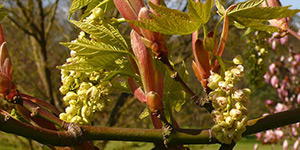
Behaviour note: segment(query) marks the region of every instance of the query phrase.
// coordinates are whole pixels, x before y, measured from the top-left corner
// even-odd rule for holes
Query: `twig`
[[[299,36],[296,32],[289,28],[287,28],[287,31],[299,40],[300,40],[300,34]]]

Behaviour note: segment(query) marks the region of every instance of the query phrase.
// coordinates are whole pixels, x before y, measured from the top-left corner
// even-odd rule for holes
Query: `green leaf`
[[[215,4],[218,10],[218,14],[222,16],[224,15],[226,10],[225,9],[223,5],[218,1],[220,0],[215,0]]]
[[[113,46],[118,47],[121,49],[129,49],[127,44],[125,40],[119,32],[119,31],[109,24],[95,26],[95,25],[89,23],[72,20],[70,21],[75,25],[80,28],[87,33],[94,36],[96,39],[104,43],[107,43]]]
[[[287,9],[291,6],[286,6],[284,7],[253,7],[246,10],[248,11],[241,11],[231,12],[231,14],[230,15],[234,17],[239,17],[251,19],[260,20],[269,20],[274,19],[287,17],[292,16],[299,12],[300,12],[300,9],[297,9],[293,10]]]
[[[182,87],[178,82],[171,78],[169,74],[166,71],[164,82],[165,80],[164,87],[164,97],[163,102],[168,104],[167,107],[169,104],[169,107],[177,111],[177,112],[181,110],[182,105],[185,104],[186,100],[186,94]],[[181,67],[178,69],[178,73],[185,83],[186,82],[188,81],[188,72],[187,72],[185,64],[183,63]]]
[[[75,55],[78,56],[97,56],[102,57],[100,56],[104,53],[110,53],[121,54],[125,55],[130,53],[129,52],[128,50],[118,49],[118,48],[108,44],[99,42],[92,41],[82,38],[83,39],[78,39],[73,42],[71,42],[59,43],[67,47],[72,50],[76,51]]]
[[[232,10],[230,11],[228,15],[230,15],[232,13],[236,13],[242,11],[246,11],[251,8],[259,6],[264,0],[248,0],[248,1],[237,3],[236,7]]]
[[[111,9],[114,5],[113,0],[92,0],[89,4],[83,15],[82,14],[82,19],[85,18],[91,14],[93,9],[96,8],[101,8],[105,11],[106,10],[111,10]]]
[[[143,119],[150,115],[150,113],[148,108],[147,106],[139,116],[139,119]]]
[[[190,34],[194,32],[196,30],[202,25],[204,21],[200,22],[200,18],[199,17],[197,21],[194,21],[195,18],[192,19],[188,13],[185,13],[175,9],[171,9],[161,5],[156,5],[149,2],[150,7],[160,16],[152,15],[154,14],[151,15],[152,19],[143,19],[140,21],[129,21],[128,19],[128,22],[132,23],[137,26],[153,31],[169,35],[181,35]]]
[[[109,80],[110,81],[114,79],[116,77],[125,77],[127,80],[127,77],[130,77],[136,79],[136,81],[141,81],[141,80],[140,76],[136,75],[135,71],[133,71],[132,67],[128,59],[122,58],[115,60],[115,63],[119,65],[119,69],[116,70],[111,72],[110,74],[106,76],[105,80]]]
[[[80,9],[85,6],[89,4],[92,0],[73,0],[71,7],[69,11],[69,19],[71,15],[71,14],[78,10],[79,9]]]
[[[194,20],[193,21],[199,22],[203,24],[207,23],[209,19],[213,5],[213,0],[206,0],[206,2],[205,4],[200,2],[198,3],[194,2],[193,0],[189,0],[188,7],[190,17]]]
[[[255,20],[244,18],[237,17],[236,21],[234,21],[234,25],[239,28],[243,28],[248,27],[252,29],[263,31],[266,31],[271,33],[275,32],[279,32],[279,29],[276,27],[268,25],[265,25],[263,22]]]

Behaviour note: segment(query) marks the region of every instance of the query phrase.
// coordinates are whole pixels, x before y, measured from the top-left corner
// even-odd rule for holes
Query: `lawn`
[[[27,139],[17,136],[0,132],[0,150],[25,150],[30,149],[29,144],[28,146],[29,141]],[[110,141],[105,149],[106,150],[149,150],[154,147],[152,143],[124,142],[114,141]],[[237,150],[253,150],[253,148],[256,142],[257,142],[255,137],[251,135],[251,137],[244,138],[236,145],[234,149]],[[188,147],[192,150],[216,150],[221,146],[217,144],[213,144],[211,145],[188,145]],[[258,149],[261,150],[278,150],[282,149],[282,145],[263,145],[260,143],[258,143]],[[38,143],[34,142],[33,141],[35,149],[39,149],[40,148],[44,150],[51,150],[45,146],[38,146]]]
[[[109,142],[106,148],[106,150],[150,150],[152,147],[153,149],[153,144],[149,143],[145,143],[127,142],[120,142],[113,141]],[[257,143],[256,139],[253,135],[252,137],[243,138],[235,147],[234,150],[253,150],[254,145]],[[219,150],[217,149],[221,146],[217,144],[213,144],[211,145],[189,145],[190,150]],[[258,150],[278,150],[282,149],[282,145],[272,144],[274,145],[263,145],[260,143],[258,143]]]

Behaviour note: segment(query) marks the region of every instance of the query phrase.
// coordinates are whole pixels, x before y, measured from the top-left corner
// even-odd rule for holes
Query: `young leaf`
[[[181,35],[190,34],[196,30],[202,25],[204,21],[199,21],[202,19],[197,18],[198,20],[197,21],[193,21],[188,13],[185,13],[175,9],[171,9],[161,5],[156,5],[149,2],[150,7],[156,12],[159,16],[158,16],[151,14],[152,19],[143,19],[140,21],[127,21],[137,26],[153,31],[169,35]]]
[[[235,22],[234,20],[234,25],[238,28],[244,28],[248,27],[256,30],[264,31],[272,33],[275,32],[279,32],[279,29],[276,27],[268,25],[266,25],[259,21],[248,19],[242,18],[238,18],[238,20],[237,18]]]
[[[92,0],[73,0],[71,7],[69,11],[69,19],[71,15],[71,14],[78,10],[79,9],[89,4]]]
[[[69,42],[61,43],[63,45],[67,47],[72,50],[76,51],[75,55],[80,56],[97,56],[101,57],[101,54],[106,53],[124,54],[122,55],[129,54],[129,53],[127,50],[121,49],[118,48],[108,44],[100,42],[91,41],[84,38],[80,39],[77,39],[77,40],[73,42]]]
[[[220,5],[222,4],[218,1],[220,0],[215,0],[215,4],[218,10],[218,14],[222,16],[224,15],[226,10],[225,9],[223,5]]]
[[[297,9],[293,10],[287,9],[291,6],[287,6],[283,7],[253,7],[246,10],[248,11],[241,11],[231,12],[230,15],[234,17],[239,17],[251,19],[260,20],[269,20],[274,19],[287,17],[292,16],[299,12],[300,12],[300,9]]]
[[[96,8],[102,8],[104,10],[110,10],[110,7],[111,9],[114,5],[113,0],[102,0],[104,1],[96,0],[92,0],[87,7],[87,8],[81,18],[83,18],[81,19],[85,18],[91,14],[93,9]]]
[[[147,106],[139,116],[139,119],[143,119],[150,115],[150,111],[149,110]]]
[[[193,21],[200,22],[204,24],[209,20],[210,15],[213,5],[213,0],[208,0],[204,3],[206,4],[200,2],[198,3],[194,2],[193,0],[189,0],[188,8],[191,19],[193,19]]]
[[[77,21],[71,20],[71,22],[75,25],[80,28],[87,33],[94,36],[100,41],[104,43],[107,43],[113,46],[118,47],[121,49],[128,49],[128,46],[125,40],[119,32],[119,31],[112,26],[108,24],[99,26],[96,26],[89,23]]]
[[[230,16],[232,13],[236,13],[242,11],[246,11],[251,8],[259,6],[264,0],[248,0],[248,1],[237,3],[236,7],[232,10],[230,11],[228,15]]]

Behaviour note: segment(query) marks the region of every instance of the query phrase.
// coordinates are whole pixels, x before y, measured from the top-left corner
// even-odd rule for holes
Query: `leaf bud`
[[[150,91],[147,95],[147,100],[146,102],[149,107],[150,111],[150,112],[154,112],[158,110],[161,110],[163,108],[162,105],[161,99],[159,95],[157,95],[159,94],[153,91]]]
[[[215,45],[213,38],[214,37],[209,37],[208,35],[204,40],[204,49],[209,50],[207,51],[212,51]]]

